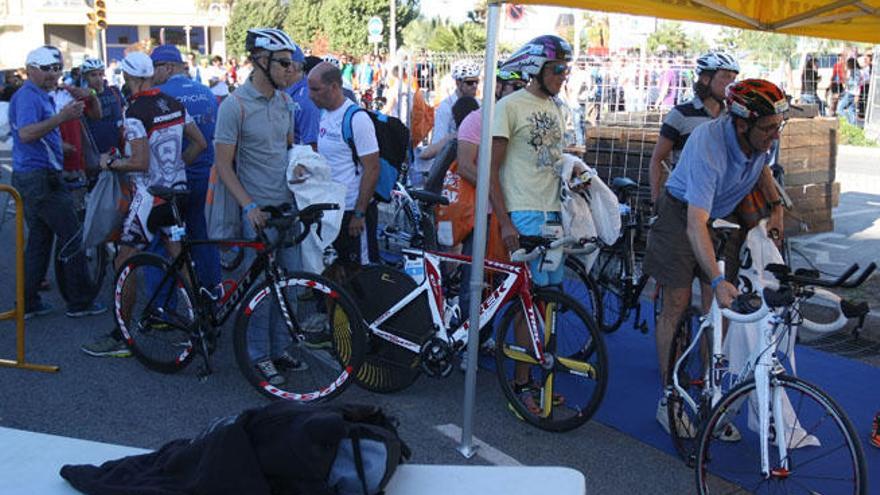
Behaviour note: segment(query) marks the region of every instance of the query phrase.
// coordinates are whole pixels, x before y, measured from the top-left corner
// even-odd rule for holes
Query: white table
[[[58,473],[64,464],[100,464],[108,460],[145,453],[149,450],[0,427],[0,494],[74,495],[78,493]],[[464,466],[407,464],[399,467],[386,490],[387,495],[417,494],[422,495],[482,495],[497,494],[509,495],[545,493],[557,495],[585,495],[585,479],[581,473],[571,468],[551,467]]]

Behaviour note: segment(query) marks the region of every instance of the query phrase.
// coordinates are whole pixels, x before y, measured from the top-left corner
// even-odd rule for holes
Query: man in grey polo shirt
[[[245,45],[255,69],[249,79],[220,105],[215,133],[215,166],[226,187],[242,207],[243,234],[249,238],[256,237],[256,231],[264,227],[269,216],[261,208],[269,206],[292,205],[293,199],[286,182],[287,153],[294,140],[293,102],[283,90],[296,72],[302,70],[302,51],[282,30],[268,28],[248,29]],[[255,314],[251,321],[252,329],[248,333],[248,349],[251,360],[271,385],[280,386],[286,382],[285,376],[278,371],[298,371],[308,368],[305,363],[290,356],[287,349],[290,344],[290,338],[280,315],[274,312],[264,316]],[[282,250],[280,262],[285,269],[292,271],[299,266],[299,249],[295,247]]]

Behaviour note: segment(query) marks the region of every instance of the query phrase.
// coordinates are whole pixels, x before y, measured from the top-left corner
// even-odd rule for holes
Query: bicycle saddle
[[[712,221],[711,227],[716,230],[726,230],[731,231],[740,229],[739,225],[735,223],[729,222],[723,219],[716,219]]]
[[[611,186],[613,190],[618,191],[625,193],[630,193],[638,189],[638,184],[630,178],[626,177],[616,177],[612,179]]]
[[[413,198],[429,205],[439,204],[442,205],[448,205],[449,203],[448,199],[440,194],[420,189],[418,190],[413,189],[407,191]]]
[[[183,198],[189,195],[189,190],[184,188],[176,187],[167,187],[158,185],[148,187],[148,193],[169,202],[176,198]]]

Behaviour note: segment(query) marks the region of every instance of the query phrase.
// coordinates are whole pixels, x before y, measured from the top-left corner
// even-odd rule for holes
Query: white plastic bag
[[[618,199],[612,190],[597,176],[592,178],[590,187],[589,188],[590,208],[598,237],[607,245],[613,245],[621,235],[621,220]]]
[[[241,236],[241,208],[234,196],[229,191],[219,176],[217,169],[212,167],[209,179],[208,190],[205,203],[205,215],[207,227],[207,234],[209,239],[224,239],[237,238]]]

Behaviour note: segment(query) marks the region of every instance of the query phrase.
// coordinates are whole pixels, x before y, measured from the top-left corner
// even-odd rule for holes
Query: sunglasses
[[[513,88],[514,90],[518,90],[523,88],[527,85],[521,82],[503,82],[502,84],[502,88]]]
[[[40,70],[44,71],[45,72],[53,72],[51,71],[57,72],[62,70],[63,66],[60,64],[52,64],[48,65],[41,65],[39,66]]]
[[[465,80],[467,81],[462,81],[462,85],[463,84],[470,86],[475,86],[479,84],[479,80]]]
[[[269,59],[273,62],[279,64],[282,68],[287,69],[294,65],[295,67],[299,66],[299,64],[290,59],[276,59],[272,58],[274,59]]]
[[[566,74],[566,75],[570,73],[571,67],[567,64],[563,63],[559,63],[552,66],[552,71],[553,75],[559,75]]]
[[[780,124],[776,125],[771,124],[767,126],[755,126],[755,128],[766,134],[772,134],[775,130],[775,132],[782,133],[783,130],[787,123],[787,120],[783,120]]]

